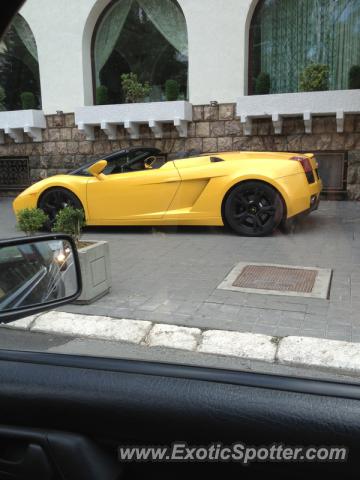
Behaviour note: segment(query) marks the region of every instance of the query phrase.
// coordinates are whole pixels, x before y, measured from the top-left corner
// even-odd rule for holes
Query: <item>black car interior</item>
[[[68,173],[72,175],[87,176],[91,176],[87,169],[94,163],[99,160],[106,160],[108,163],[102,174],[108,175],[150,169],[159,168],[166,163],[167,159],[166,155],[159,150],[154,148],[144,148],[132,147],[134,148],[125,149],[115,152],[84,165]]]

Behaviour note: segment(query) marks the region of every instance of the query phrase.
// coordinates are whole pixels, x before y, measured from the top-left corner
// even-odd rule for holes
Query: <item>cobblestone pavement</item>
[[[113,287],[111,293],[89,306],[67,305],[62,310],[87,314],[107,315],[118,318],[126,318],[196,327],[258,333],[280,336],[299,335],[360,342],[360,203],[323,201],[318,211],[299,221],[295,233],[286,235],[276,232],[273,236],[264,238],[249,238],[236,236],[222,228],[90,228],[85,231],[83,239],[91,240],[102,239],[110,242]],[[236,263],[247,261],[309,266],[334,269],[329,300],[268,295],[248,294],[216,289]],[[0,238],[16,235],[10,199],[0,197]]]

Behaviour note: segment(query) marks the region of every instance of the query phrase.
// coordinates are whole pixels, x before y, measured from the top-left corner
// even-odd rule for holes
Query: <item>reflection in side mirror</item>
[[[76,248],[72,239],[66,235],[47,235],[47,236],[0,241],[0,322],[7,322],[73,301],[81,294],[81,276]]]

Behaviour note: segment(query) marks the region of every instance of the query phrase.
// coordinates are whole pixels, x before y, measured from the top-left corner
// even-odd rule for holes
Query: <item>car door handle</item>
[[[93,442],[84,436],[67,432],[49,431],[27,428],[4,426],[0,426],[0,480],[27,480],[31,478],[45,480],[118,480],[121,476],[121,466],[117,459],[101,449]]]

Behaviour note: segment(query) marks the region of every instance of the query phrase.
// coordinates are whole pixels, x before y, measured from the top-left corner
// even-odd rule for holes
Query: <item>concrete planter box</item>
[[[108,293],[111,287],[111,273],[110,268],[109,245],[107,241],[98,241],[91,244],[78,250],[83,286],[81,296],[77,299],[75,303],[80,304],[90,304]]]

